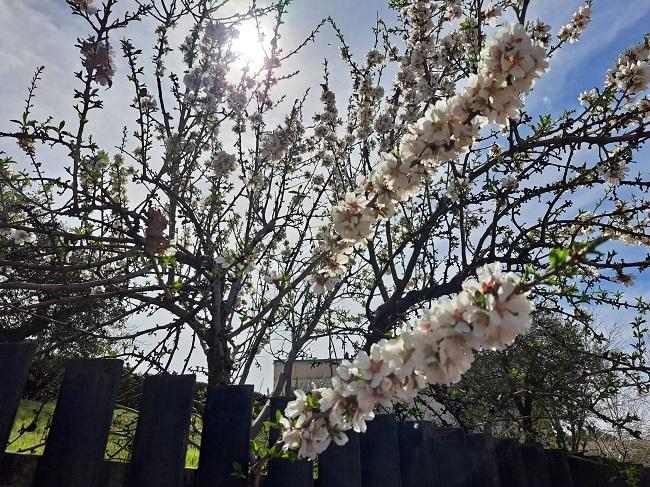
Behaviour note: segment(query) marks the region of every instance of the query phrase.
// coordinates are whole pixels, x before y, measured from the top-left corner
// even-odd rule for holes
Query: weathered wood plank
[[[292,462],[279,459],[269,461],[266,483],[266,487],[312,487],[313,483],[313,469],[312,462],[304,460]],[[285,397],[276,397],[270,399],[271,418],[275,419],[276,411],[283,411],[290,399]],[[274,445],[278,438],[279,432],[274,428],[269,435],[269,446]]]
[[[9,439],[17,410],[19,406],[35,348],[35,344],[27,342],[18,343],[0,344],[0,457],[2,457]]]
[[[527,473],[528,485],[530,487],[552,487],[551,479],[548,468],[547,458],[543,448],[537,445],[529,444],[520,445],[524,467]]]
[[[389,415],[378,415],[373,421],[369,422],[367,432],[360,436],[361,477],[363,487],[401,487],[401,481],[400,466],[397,460],[399,456],[398,439],[398,427],[395,418]]]
[[[574,487],[627,487],[628,485],[624,478],[615,471],[611,466],[588,459],[574,456],[570,456],[567,458],[572,478]]]
[[[319,487],[361,487],[361,472],[360,443],[359,434],[352,432],[347,432],[348,441],[345,445],[339,446],[332,443],[324,453],[319,456],[318,461],[318,483]]]
[[[35,477],[34,487],[90,487],[102,485],[106,482],[106,470],[104,466],[104,455],[112,418],[115,396],[122,369],[122,361],[116,360],[95,359],[72,361],[66,368],[62,384],[43,455],[39,462]]]
[[[433,426],[430,422],[403,421],[398,423],[399,461],[402,487],[446,487],[438,483],[437,465],[433,445]]]
[[[195,380],[195,375],[159,375],[146,377],[135,436],[132,456],[127,477],[127,487],[179,487],[183,485],[184,469],[189,428],[191,417]]]
[[[495,453],[495,441],[493,437],[485,434],[467,434],[466,439],[467,445],[472,465],[472,487],[501,487],[501,485]]]
[[[562,450],[552,449],[550,450],[546,450],[548,464],[551,481],[553,487],[572,487],[573,483],[565,453]]]
[[[249,462],[250,434],[253,400],[253,386],[248,385],[209,388],[207,395],[205,412],[203,416],[203,429],[197,478],[197,487],[242,487],[246,485],[246,480],[232,475],[237,463],[240,467],[242,472],[247,472]]]
[[[515,440],[496,440],[495,449],[500,478],[502,486],[507,486],[528,487],[527,477],[523,462],[519,445]]]
[[[440,486],[451,487],[472,487],[472,470],[468,465],[469,454],[465,437],[465,433],[462,429],[456,428],[434,428],[432,431],[432,443],[438,477],[438,482]]]

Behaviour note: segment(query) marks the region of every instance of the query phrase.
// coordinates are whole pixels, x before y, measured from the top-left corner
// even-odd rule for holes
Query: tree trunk
[[[230,354],[228,349],[221,339],[217,338],[215,341],[211,341],[207,356],[208,372],[208,384],[211,386],[228,385],[230,382],[231,372],[232,366],[230,358]]]

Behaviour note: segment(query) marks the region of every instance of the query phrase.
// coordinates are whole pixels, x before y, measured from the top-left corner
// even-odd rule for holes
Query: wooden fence
[[[244,487],[247,481],[232,475],[236,464],[248,466],[253,386],[231,386],[209,389],[207,395],[198,469],[189,471],[184,467],[196,377],[189,375],[160,375],[145,378],[130,464],[105,462],[104,457],[122,365],[120,360],[95,359],[71,361],[66,369],[43,456],[0,454],[0,486],[24,487]],[[264,481],[266,487],[592,487],[625,484],[613,471],[597,463],[567,456],[558,450],[545,450],[533,445],[522,445],[510,440],[496,440],[484,434],[467,434],[459,429],[440,429],[427,422],[398,422],[389,416],[380,416],[369,424],[367,434],[353,435],[345,446],[332,446],[318,458],[316,480],[312,462],[273,460]],[[34,351],[33,344],[0,344],[0,452],[5,450]],[[273,398],[271,402],[273,411],[284,408],[287,398]],[[638,486],[650,486],[650,476],[646,471]]]

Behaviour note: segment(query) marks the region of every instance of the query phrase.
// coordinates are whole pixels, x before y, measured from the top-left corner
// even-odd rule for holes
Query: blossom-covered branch
[[[403,327],[396,338],[383,340],[372,345],[369,355],[362,350],[353,361],[344,360],[338,367],[330,388],[319,388],[307,393],[295,390],[296,399],[289,403],[280,421],[283,428],[281,439],[285,450],[295,450],[300,457],[313,459],[327,448],[332,441],[340,445],[348,441],[345,431],[366,432],[366,422],[373,419],[375,405],[389,406],[394,399],[411,400],[428,384],[450,384],[458,382],[474,361],[474,351],[482,348],[503,349],[530,327],[530,314],[534,307],[527,292],[523,292],[516,274],[502,272],[500,263],[485,266],[479,271],[478,279],[470,279],[463,283],[462,290],[455,298],[439,301],[414,323]]]
[[[482,52],[477,74],[470,77],[468,86],[459,94],[438,102],[427,110],[424,116],[409,126],[408,133],[402,140],[398,151],[383,154],[381,161],[368,177],[360,180],[355,192],[348,193],[345,199],[333,208],[332,214],[335,236],[325,239],[325,246],[330,256],[318,274],[316,291],[324,291],[329,280],[336,281],[345,270],[354,245],[363,243],[372,237],[377,221],[392,216],[396,204],[405,201],[419,192],[426,178],[436,172],[443,164],[467,152],[483,127],[489,123],[507,124],[508,120],[517,116],[523,103],[522,95],[533,87],[534,82],[548,67],[545,51],[540,43],[531,39],[520,24],[505,25],[488,40]]]

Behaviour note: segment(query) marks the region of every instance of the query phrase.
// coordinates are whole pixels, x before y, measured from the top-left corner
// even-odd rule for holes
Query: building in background
[[[322,387],[331,386],[331,379],[335,372],[336,368],[339,364],[339,360],[331,359],[304,359],[295,361],[292,368],[291,381],[293,388],[307,390],[312,390],[312,385],[315,387]],[[274,360],[274,383],[277,383],[279,377],[282,372],[285,362],[280,360]]]

